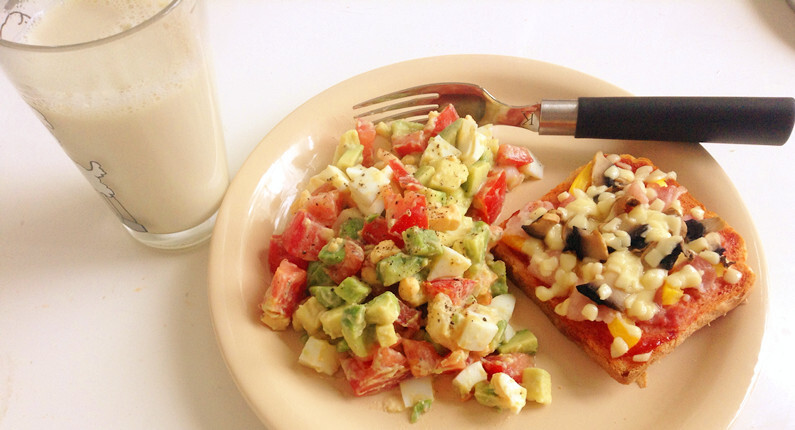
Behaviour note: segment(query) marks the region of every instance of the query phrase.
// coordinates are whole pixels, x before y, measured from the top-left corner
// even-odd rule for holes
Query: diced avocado
[[[547,404],[551,403],[552,392],[551,383],[551,376],[546,370],[533,367],[524,369],[523,374],[522,386],[527,390],[526,399],[542,404]]]
[[[432,399],[425,399],[419,401],[413,405],[410,420],[411,423],[416,423],[421,415],[427,412],[430,408],[432,403]]]
[[[477,161],[468,167],[468,176],[466,182],[462,183],[462,187],[468,196],[474,196],[485,182],[487,178],[488,174],[492,167],[492,163],[482,160]],[[490,150],[485,152],[490,154]]]
[[[318,258],[324,265],[329,266],[337,264],[343,261],[345,257],[345,252],[344,239],[340,238],[334,238],[325,245],[321,249],[318,255]]]
[[[391,136],[391,128],[390,124],[382,121],[378,122],[375,126],[376,134],[381,137],[388,138]]]
[[[482,221],[476,221],[469,234],[464,238],[463,243],[465,254],[473,263],[479,263],[484,261],[487,250],[490,237],[490,230],[488,224]]]
[[[495,161],[495,155],[496,151],[491,148],[490,147],[491,150],[484,151],[484,153],[483,153],[478,161],[483,161],[489,163],[490,165],[494,165]]]
[[[335,284],[331,278],[322,262],[318,261],[310,262],[307,268],[307,285],[311,287],[311,286],[322,285],[331,285]]]
[[[371,290],[371,287],[354,276],[346,278],[336,287],[333,290],[335,294],[343,299],[346,303],[353,304],[361,303],[369,294]]]
[[[415,171],[414,176],[422,185],[427,186],[429,182],[433,176],[435,172],[435,168],[429,165],[425,165],[420,167]]]
[[[448,156],[436,160],[431,164],[434,168],[435,172],[428,182],[427,186],[441,191],[452,192],[460,187],[466,181],[469,174],[468,168],[455,156]]]
[[[344,172],[348,168],[361,164],[363,157],[363,153],[364,147],[358,143],[357,145],[353,145],[346,148],[339,158],[339,159],[333,164]]]
[[[350,346],[350,339],[353,338],[361,337],[366,325],[366,306],[359,304],[355,304],[342,307],[341,328],[344,337]]]
[[[419,228],[421,227],[413,226],[402,233],[404,244],[404,248],[409,254],[426,257],[431,257],[442,253],[442,246],[438,236],[434,230]]]
[[[375,325],[375,334],[376,340],[381,347],[389,347],[399,342],[400,338],[396,332],[395,327],[393,323],[381,325]]]
[[[457,205],[461,210],[462,213],[466,213],[468,210],[474,197],[468,196],[462,188],[457,188],[448,194],[448,198],[447,200],[448,204],[453,203]]]
[[[343,314],[346,308],[345,306],[340,306],[325,311],[320,314],[319,317],[323,330],[330,338],[335,339],[343,337],[341,321],[342,323]]]
[[[506,329],[508,324],[506,320],[501,320],[497,322],[498,330],[491,342],[489,344],[488,350],[493,351],[498,348],[499,345],[503,343],[505,336]]]
[[[500,260],[495,260],[495,261],[488,263],[489,268],[497,275],[497,280],[494,281],[490,287],[492,296],[496,296],[507,293],[508,289],[506,273],[506,267],[504,262]]]
[[[332,164],[344,172],[347,168],[360,163],[363,158],[362,154],[364,149],[359,140],[357,131],[352,129],[347,131],[341,136],[336,148]]]
[[[399,136],[403,136],[423,129],[424,125],[420,123],[410,121],[402,120],[399,120],[391,122],[391,137]]]
[[[362,231],[364,224],[364,219],[356,217],[347,219],[340,227],[339,236],[343,238],[349,238],[357,241],[360,237],[360,232]]]
[[[344,304],[344,300],[335,293],[334,292],[334,286],[311,286],[309,289],[309,294],[316,298],[318,302],[328,309],[335,308]]]
[[[401,252],[385,258],[378,262],[376,266],[378,277],[382,284],[386,286],[392,285],[397,283],[402,279],[417,273],[429,264],[428,258],[418,256],[410,255]]]
[[[450,124],[442,130],[438,135],[447,141],[447,142],[451,143],[455,143],[458,132],[463,124],[464,120],[463,118],[457,118],[454,122]]]
[[[520,352],[533,355],[536,354],[538,346],[538,341],[535,335],[530,330],[524,329],[516,332],[516,334],[509,340],[498,347],[498,353],[507,353]]]
[[[341,338],[336,344],[336,348],[337,352],[342,353],[350,351],[350,348],[344,338]]]
[[[366,323],[371,324],[382,325],[391,324],[397,319],[400,313],[400,305],[397,297],[390,291],[386,291],[369,301],[366,305]]]
[[[370,343],[365,335],[365,330],[367,326],[365,318],[366,309],[364,305],[355,304],[344,307],[341,322],[341,329],[343,337],[353,353],[360,357],[366,357],[369,353],[369,345]]]
[[[316,297],[310,297],[299,306],[294,313],[292,320],[293,328],[297,330],[303,330],[310,335],[313,335],[321,329],[321,323],[318,316],[327,309],[324,305],[319,302]]]
[[[487,381],[481,381],[474,385],[474,396],[478,403],[488,407],[500,407],[502,402],[491,384]]]
[[[427,187],[423,187],[419,192],[425,195],[428,207],[442,207],[446,205],[449,199],[448,194],[442,191],[435,190],[431,188]]]

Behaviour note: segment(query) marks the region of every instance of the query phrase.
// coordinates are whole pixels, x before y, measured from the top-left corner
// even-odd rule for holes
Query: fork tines
[[[353,110],[370,107],[389,102],[396,101],[393,103],[383,105],[364,112],[355,114],[354,118],[364,118],[386,112],[390,112],[390,114],[370,119],[373,123],[402,119],[410,119],[416,121],[422,121],[426,119],[428,113],[439,108],[439,104],[434,102],[441,96],[437,91],[439,84],[426,84],[393,92],[373,98],[357,104],[353,106]]]

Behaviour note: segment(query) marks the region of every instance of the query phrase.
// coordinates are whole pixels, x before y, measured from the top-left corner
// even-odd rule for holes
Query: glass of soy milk
[[[215,96],[212,68],[207,45],[202,40],[206,25],[202,0],[0,0],[0,65],[17,90],[134,238],[149,246],[171,249],[184,248],[201,243],[210,236],[217,211],[229,182],[225,149]]]

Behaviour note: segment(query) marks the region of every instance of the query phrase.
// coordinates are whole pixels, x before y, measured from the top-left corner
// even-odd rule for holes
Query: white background
[[[208,245],[186,252],[171,253],[149,249],[133,241],[7,82],[0,74],[0,429],[76,428],[255,429],[262,427],[238,392],[216,347],[206,296]],[[795,96],[795,14],[783,0],[721,0],[461,1],[405,2],[209,0],[210,42],[215,58],[218,89],[231,170],[234,174],[261,138],[281,119],[306,100],[338,82],[371,69],[404,60],[435,55],[473,53],[513,55],[555,63],[601,78],[638,95],[714,95]],[[769,315],[757,383],[733,429],[794,428],[795,378],[791,358],[795,270],[791,250],[795,227],[792,221],[795,138],[781,148],[710,144],[705,146],[734,181],[756,223],[769,268]]]

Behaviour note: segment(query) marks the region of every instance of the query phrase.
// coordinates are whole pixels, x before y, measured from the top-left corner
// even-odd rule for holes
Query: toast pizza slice
[[[576,170],[563,182],[536,201],[528,203],[503,223],[504,233],[492,252],[505,262],[509,276],[544,312],[559,330],[577,344],[615,379],[624,384],[635,382],[644,387],[648,366],[669,353],[694,332],[730,311],[745,301],[753,286],[755,275],[746,263],[747,253],[742,237],[718,215],[706,208],[678,182],[675,172],[663,172],[648,159],[616,154],[605,155],[600,152],[588,163]]]

